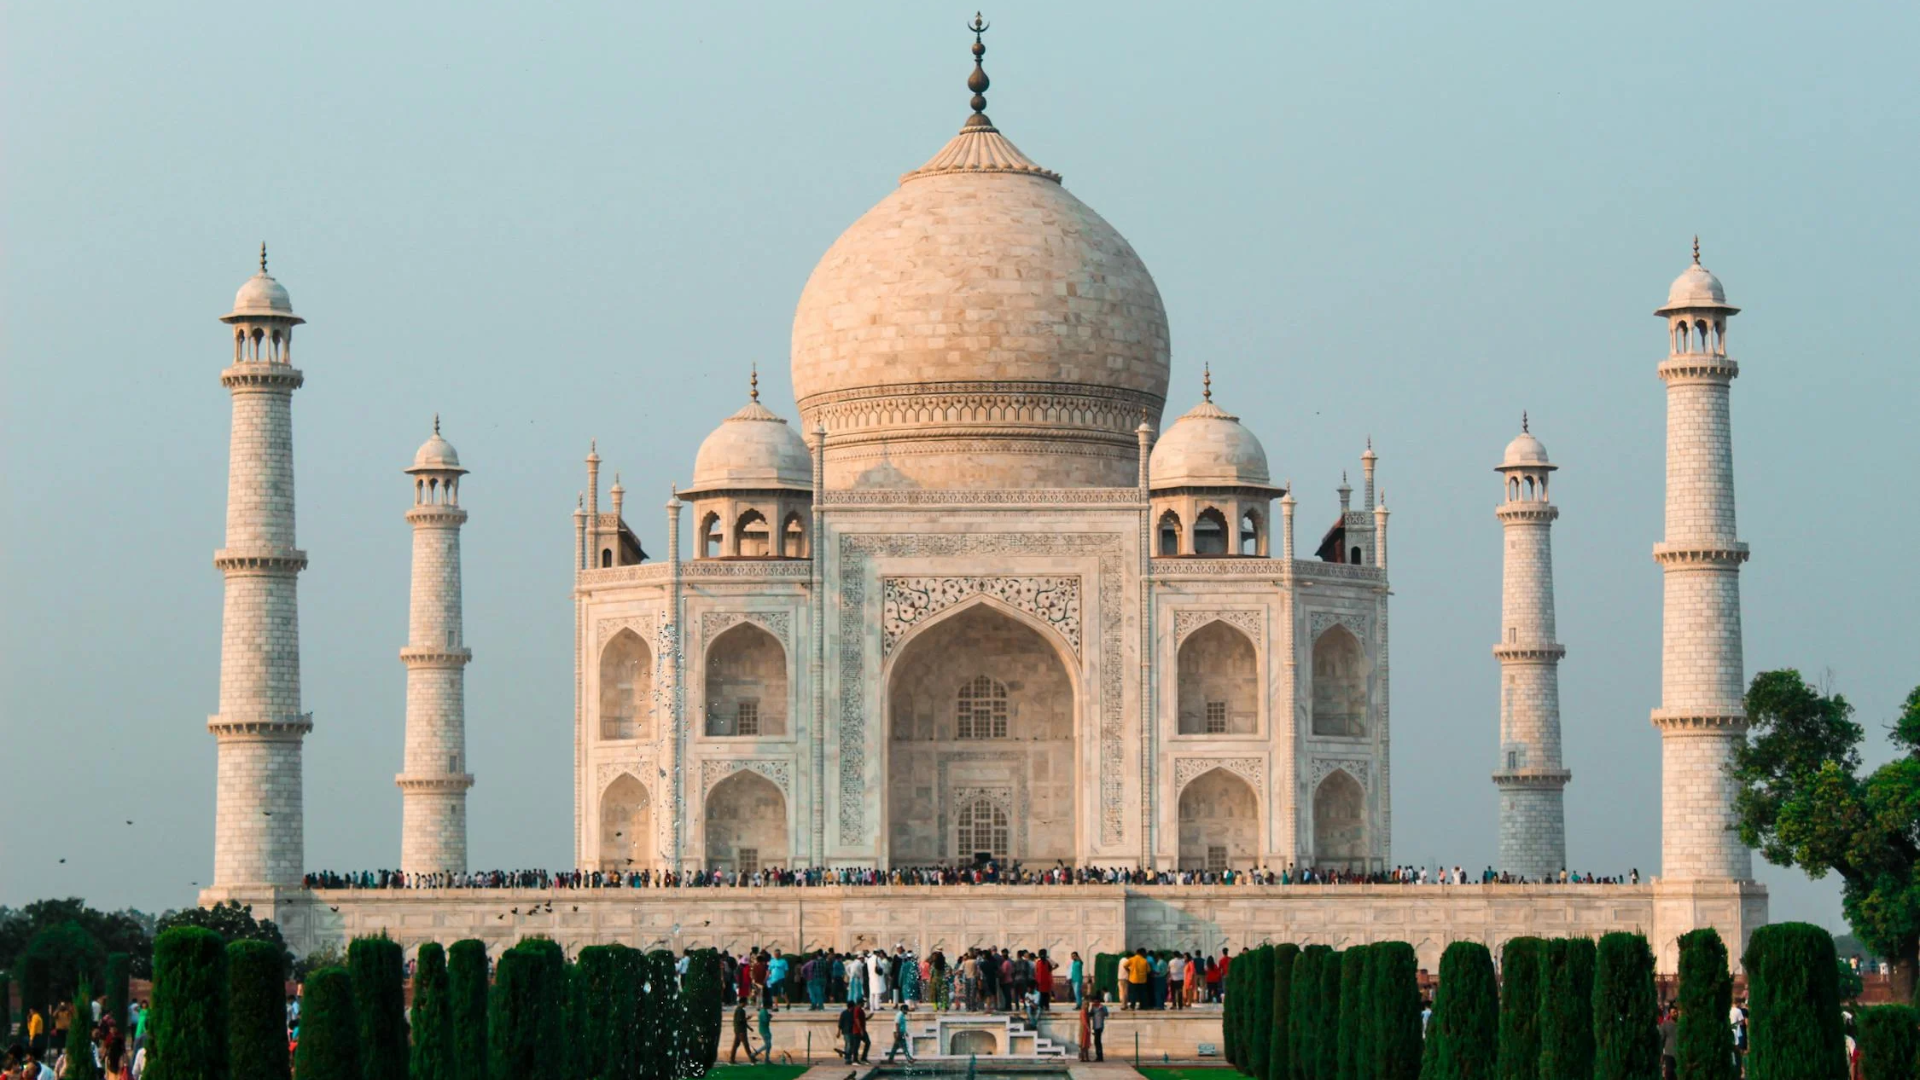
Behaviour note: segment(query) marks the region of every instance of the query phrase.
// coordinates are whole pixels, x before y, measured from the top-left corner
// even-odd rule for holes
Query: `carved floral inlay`
[[[1223,769],[1241,776],[1252,784],[1257,792],[1264,788],[1265,761],[1261,757],[1250,756],[1246,757],[1184,757],[1176,760],[1174,776],[1176,793],[1183,790],[1187,784],[1199,776],[1215,769]]]
[[[1176,648],[1189,634],[1214,621],[1220,621],[1246,632],[1258,648],[1263,639],[1264,613],[1253,610],[1179,610],[1174,613],[1174,632]]]
[[[701,628],[702,640],[710,642],[721,633],[744,621],[749,621],[765,627],[785,646],[791,648],[791,615],[787,612],[717,612],[709,611],[701,614]]]
[[[791,765],[786,759],[774,759],[754,758],[750,759],[704,759],[700,765],[700,792],[703,800],[716,784],[732,774],[743,770],[755,772],[771,780],[787,798],[792,799]]]
[[[632,631],[644,641],[652,640],[655,621],[653,613],[599,619],[596,623],[596,634],[597,648],[603,648],[612,637],[623,629]]]
[[[887,655],[912,628],[953,605],[981,594],[990,597],[1036,617],[1063,635],[1077,656],[1081,649],[1081,586],[1079,577],[1050,576],[1038,577],[965,576],[957,577],[889,577],[882,580],[882,656]]]
[[[1317,639],[1319,635],[1334,625],[1341,625],[1350,631],[1363,643],[1369,639],[1369,620],[1367,616],[1353,613],[1333,611],[1314,611],[1309,614],[1309,640]]]
[[[1365,759],[1355,758],[1317,758],[1312,761],[1310,777],[1310,790],[1317,790],[1322,781],[1334,771],[1344,771],[1350,774],[1361,786],[1363,790],[1370,790],[1370,762]]]

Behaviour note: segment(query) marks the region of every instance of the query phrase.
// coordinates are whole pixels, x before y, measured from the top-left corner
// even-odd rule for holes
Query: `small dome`
[[[289,292],[275,279],[262,271],[245,282],[236,295],[233,314],[268,315],[292,315]]]
[[[1656,315],[1666,315],[1679,310],[1692,309],[1720,309],[1732,314],[1738,310],[1727,303],[1724,287],[1716,275],[1700,264],[1696,253],[1695,260],[1672,283],[1665,306],[1657,311]]]
[[[1152,488],[1197,487],[1269,486],[1270,480],[1267,458],[1262,445],[1253,433],[1208,398],[1178,419],[1155,443],[1148,463]]]
[[[692,490],[696,492],[732,488],[812,488],[812,459],[804,440],[781,418],[754,400],[731,416],[703,441],[696,455]]]
[[[456,449],[440,435],[438,417],[435,417],[433,434],[419,448],[408,471],[465,471],[461,466]]]
[[[1524,430],[1506,446],[1500,468],[1545,467],[1551,468],[1546,449],[1543,443],[1529,432]]]

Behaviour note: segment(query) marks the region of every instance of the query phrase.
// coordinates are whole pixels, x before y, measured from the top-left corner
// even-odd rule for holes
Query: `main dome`
[[[959,134],[842,234],[816,266],[799,299],[792,332],[791,375],[804,423],[828,428],[825,483],[834,489],[861,486],[860,475],[885,461],[911,486],[1029,488],[1131,485],[1137,481],[1137,424],[1163,409],[1169,374],[1169,336],[1164,307],[1151,275],[1125,238],[976,112]]]

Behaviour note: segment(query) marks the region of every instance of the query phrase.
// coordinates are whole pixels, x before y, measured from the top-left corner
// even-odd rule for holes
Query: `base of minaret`
[[[1500,793],[1498,871],[1517,875],[1529,882],[1555,881],[1567,867],[1564,818],[1564,788],[1572,776],[1568,770],[1511,770],[1494,773],[1493,780]]]
[[[403,793],[403,823],[401,868],[410,874],[464,873],[467,867],[466,792],[474,783],[473,776],[467,774],[412,777],[402,774],[395,778]]]
[[[1656,879],[1653,884],[1654,918],[1650,943],[1655,950],[1657,971],[1666,972],[1678,971],[1679,937],[1700,928],[1714,928],[1726,946],[1733,969],[1738,972],[1752,931],[1769,923],[1769,894],[1765,886],[1753,881]]]

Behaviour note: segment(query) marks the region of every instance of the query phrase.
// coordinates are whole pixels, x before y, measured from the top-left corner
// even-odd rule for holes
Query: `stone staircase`
[[[931,1023],[923,1023],[910,1031],[908,1036],[916,1058],[950,1058],[987,1057],[1038,1060],[1065,1060],[1070,1056],[1068,1048],[1041,1034],[1021,1018],[1000,1013],[934,1013]],[[876,1032],[875,1047],[879,1051],[885,1042]]]

